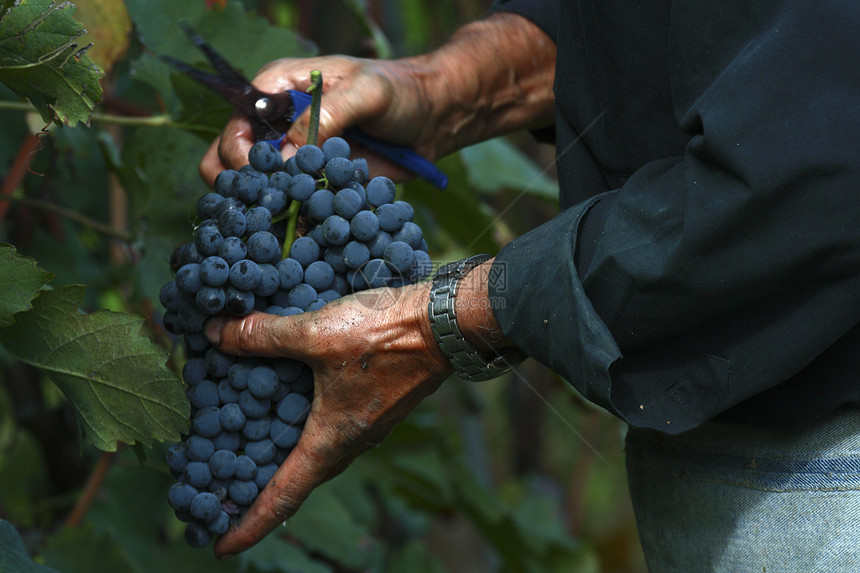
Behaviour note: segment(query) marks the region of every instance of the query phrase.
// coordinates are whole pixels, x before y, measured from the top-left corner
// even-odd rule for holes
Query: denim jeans
[[[626,446],[627,467],[631,496],[646,561],[651,573],[741,572],[772,573],[860,572],[860,410],[844,408],[800,432],[711,423],[677,436],[633,428],[628,431]]]

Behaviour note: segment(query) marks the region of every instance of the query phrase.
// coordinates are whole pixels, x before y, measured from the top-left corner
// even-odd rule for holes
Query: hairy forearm
[[[429,99],[430,115],[426,120],[424,128],[435,132],[430,139],[436,142],[437,157],[474,143],[520,129],[544,126],[552,123],[554,104],[553,86],[556,48],[552,40],[537,26],[523,17],[512,14],[497,14],[464,26],[442,47],[425,55],[399,60],[398,64],[407,67]]]

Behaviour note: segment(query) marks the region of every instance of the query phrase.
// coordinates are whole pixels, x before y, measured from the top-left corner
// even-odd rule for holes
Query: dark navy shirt
[[[529,355],[564,376],[581,394],[632,424],[678,434],[709,420],[768,425],[801,425],[846,404],[860,405],[860,71],[860,7],[852,1],[569,0],[498,0],[491,10],[516,12],[536,22],[557,44],[555,137],[562,213],[505,246],[495,259],[507,278],[489,286],[504,333]]]

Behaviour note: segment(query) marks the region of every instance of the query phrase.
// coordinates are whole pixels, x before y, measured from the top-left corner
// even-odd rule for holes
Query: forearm
[[[416,81],[428,98],[431,116],[426,119],[424,129],[434,131],[430,139],[435,142],[437,157],[474,143],[520,129],[544,126],[552,123],[554,110],[553,88],[556,48],[552,40],[534,23],[516,14],[497,14],[464,26],[443,46],[428,54],[397,61]]]

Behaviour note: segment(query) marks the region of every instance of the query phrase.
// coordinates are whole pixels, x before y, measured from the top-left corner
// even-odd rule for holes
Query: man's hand
[[[230,354],[293,358],[308,364],[313,370],[315,387],[311,410],[298,443],[237,526],[219,538],[215,546],[216,556],[225,558],[251,547],[295,513],[314,488],[342,471],[361,453],[378,444],[425,397],[435,391],[452,370],[430,332],[427,312],[430,284],[421,283],[397,289],[374,289],[339,299],[314,312],[288,317],[255,313],[242,318],[215,318],[207,325],[206,334],[215,346]]]
[[[554,110],[553,86],[556,46],[535,24],[515,14],[497,14],[462,27],[447,44],[425,55],[388,61],[336,56],[302,59],[283,59],[272,62],[260,70],[252,83],[261,90],[274,93],[290,89],[305,90],[310,83],[310,71],[320,69],[324,78],[319,130],[319,143],[355,125],[379,140],[410,147],[431,161],[468,145],[522,128],[546,125],[552,122]],[[249,151],[254,142],[250,123],[237,112],[206,153],[200,165],[201,176],[211,187],[216,176],[226,168],[236,169],[246,164]],[[352,155],[367,158],[372,175],[386,175],[395,180],[408,179],[411,173],[359,147]],[[306,142],[310,115],[307,109],[288,131],[282,154],[286,159]]]

